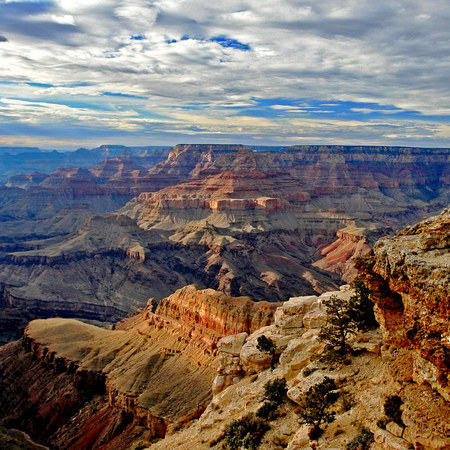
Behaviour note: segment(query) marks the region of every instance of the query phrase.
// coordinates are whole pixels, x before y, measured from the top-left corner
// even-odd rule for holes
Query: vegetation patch
[[[299,408],[299,414],[303,423],[308,424],[313,426],[309,436],[312,439],[317,439],[324,432],[320,427],[322,423],[330,423],[334,421],[335,417],[335,413],[331,411],[331,407],[337,400],[339,395],[336,391],[337,388],[334,380],[326,376],[323,381],[313,386],[307,391]]]
[[[374,434],[367,429],[363,428],[355,438],[351,442],[347,444],[347,450],[368,450],[374,441]]]
[[[226,449],[234,450],[238,450],[242,448],[252,450],[259,448],[263,437],[270,428],[269,424],[263,419],[251,413],[239,419],[232,422],[226,427],[224,439],[224,445]]]

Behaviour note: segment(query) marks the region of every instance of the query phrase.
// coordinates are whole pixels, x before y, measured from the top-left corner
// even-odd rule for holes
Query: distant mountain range
[[[18,174],[24,174],[34,172],[50,173],[59,168],[80,167],[90,167],[101,162],[107,158],[116,157],[125,154],[131,157],[152,157],[163,160],[168,153],[167,148],[159,146],[133,147],[129,147],[118,145],[103,145],[93,149],[80,148],[74,151],[44,151],[35,147],[0,147],[0,183],[6,183],[11,176]]]

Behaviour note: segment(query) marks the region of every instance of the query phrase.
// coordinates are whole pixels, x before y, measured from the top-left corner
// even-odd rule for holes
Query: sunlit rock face
[[[362,266],[369,284],[374,291],[372,298],[376,304],[377,317],[382,327],[385,342],[399,348],[410,350],[414,355],[410,377],[416,381],[428,383],[449,401],[450,399],[450,270],[450,212],[447,208],[438,216],[430,218],[413,226],[407,227],[392,238],[380,240],[373,249],[373,256],[369,256]]]
[[[32,321],[27,327],[22,340],[0,347],[0,416],[9,428],[17,427],[56,447],[92,448],[110,444],[112,448],[127,448],[136,436],[144,433],[147,439],[163,438],[169,427],[199,415],[211,399],[211,387],[218,366],[217,343],[222,337],[244,330],[243,335],[272,323],[277,304],[264,302],[256,303],[245,297],[235,298],[211,289],[201,290],[194,286],[187,286],[163,300],[155,311],[153,300],[149,301],[146,308],[108,330],[71,319],[52,319]]]

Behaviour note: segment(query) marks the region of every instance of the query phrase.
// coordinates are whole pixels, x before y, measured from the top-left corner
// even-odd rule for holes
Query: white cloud
[[[131,116],[143,119],[126,127],[146,127],[142,111],[165,117],[178,114],[175,108],[189,107],[191,103],[200,103],[201,116],[216,115],[224,119],[214,129],[232,130],[233,110],[258,107],[257,99],[315,99],[322,102],[322,114],[330,114],[325,102],[331,104],[341,101],[356,103],[351,110],[356,113],[379,112],[391,116],[400,109],[430,115],[448,115],[449,107],[448,83],[449,63],[448,53],[450,4],[443,0],[402,0],[379,2],[368,0],[325,0],[318,2],[287,0],[279,3],[267,0],[233,0],[215,3],[198,0],[115,0],[81,1],[57,0],[52,5],[41,3],[4,2],[0,7],[5,26],[1,31],[8,39],[7,45],[0,45],[0,76],[2,80],[50,84],[50,88],[31,87],[27,85],[0,85],[0,95],[6,98],[61,103],[72,101],[98,103],[110,111],[128,111]],[[269,106],[277,114],[305,114],[314,108],[309,104],[286,105],[282,103]],[[224,46],[209,39],[224,36],[250,46],[250,52]],[[105,92],[147,97],[147,102],[124,97],[102,97]],[[106,121],[104,114],[93,108],[86,117],[98,117],[99,126]],[[287,123],[273,122],[287,138],[292,139]],[[429,133],[444,136],[436,122]],[[35,114],[33,120],[39,125],[39,116]],[[396,129],[401,126],[407,122],[396,122]],[[413,126],[420,139],[419,127]],[[358,103],[374,103],[370,107]],[[390,136],[403,134],[397,131]]]

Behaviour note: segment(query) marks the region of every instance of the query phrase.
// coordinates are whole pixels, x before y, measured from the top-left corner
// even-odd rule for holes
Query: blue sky
[[[0,145],[29,145],[51,148],[93,147],[105,143],[132,145],[172,145],[177,143],[200,142],[289,145],[302,144],[332,144],[450,146],[449,101],[450,43],[450,3],[446,0],[388,0],[377,2],[370,0],[275,1],[259,0],[209,2],[202,0],[82,0],[30,1],[0,0]]]

